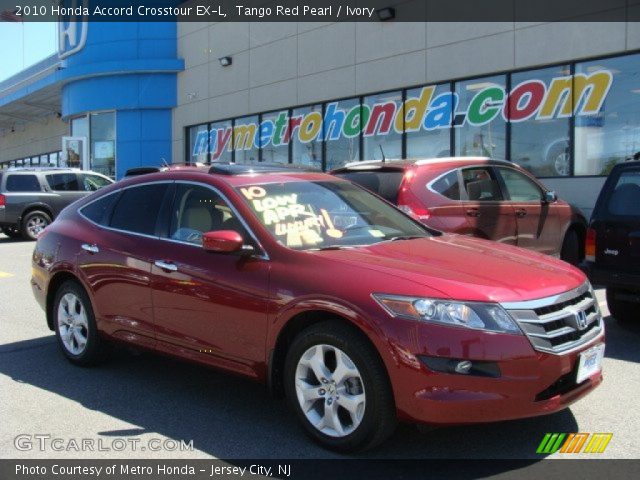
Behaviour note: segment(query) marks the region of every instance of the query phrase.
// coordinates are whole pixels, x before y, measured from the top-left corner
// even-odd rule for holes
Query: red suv
[[[511,162],[482,158],[460,157],[416,160],[357,162],[333,171],[334,175],[356,182],[376,193],[417,218],[426,225],[443,231],[479,237],[517,246],[559,257],[575,266],[584,258],[584,241],[587,225],[585,217],[570,205],[559,199],[526,170]]]
[[[65,357],[75,364],[88,365],[101,359],[107,342],[118,341],[180,357],[267,383],[275,393],[283,392],[307,432],[323,446],[341,451],[363,450],[381,442],[391,433],[397,420],[435,424],[487,422],[546,414],[563,409],[595,388],[602,381],[601,362],[604,350],[604,327],[591,285],[580,270],[550,257],[469,237],[447,235],[430,229],[359,186],[332,176],[266,165],[248,166],[225,164],[203,169],[160,172],[124,180],[70,206],[39,236],[33,256],[32,288]]]

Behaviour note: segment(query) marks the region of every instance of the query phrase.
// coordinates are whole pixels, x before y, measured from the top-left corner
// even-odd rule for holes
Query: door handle
[[[98,253],[100,251],[98,246],[94,244],[86,244],[86,243],[81,245],[81,248],[87,252],[88,252],[92,254]]]
[[[475,208],[471,208],[466,210],[466,215],[472,217],[478,217],[480,216],[480,212],[479,209]]]
[[[174,272],[178,270],[178,268],[175,264],[161,260],[155,260],[155,265],[165,271],[172,272]]]
[[[517,209],[515,212],[517,217],[520,218],[522,218],[526,216],[527,215],[527,211],[524,209]]]

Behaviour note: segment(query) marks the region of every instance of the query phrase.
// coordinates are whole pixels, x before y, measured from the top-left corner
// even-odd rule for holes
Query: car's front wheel
[[[392,433],[396,424],[394,401],[386,371],[374,348],[359,332],[338,322],[328,321],[311,326],[296,337],[288,352],[285,364],[285,392],[290,405],[297,415],[307,432],[313,439],[326,448],[342,452],[362,451],[378,445]]]
[[[640,304],[633,302],[623,300],[617,297],[620,293],[624,293],[619,290],[608,287],[606,290],[606,295],[607,305],[612,316],[617,320],[621,322],[630,322],[636,320],[640,320],[640,315],[638,312],[640,309]]]
[[[59,346],[62,352],[69,361],[78,365],[85,366],[95,364],[103,358],[103,347],[98,332],[94,314],[90,300],[84,289],[75,281],[67,281],[56,292],[53,308],[53,314],[55,331]]]

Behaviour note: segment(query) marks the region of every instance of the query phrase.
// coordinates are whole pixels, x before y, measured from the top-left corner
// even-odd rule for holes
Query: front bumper
[[[602,382],[602,373],[598,372],[580,384],[575,383],[580,353],[604,341],[604,331],[587,343],[565,354],[554,354],[535,351],[526,336],[488,333],[429,325],[427,333],[424,325],[413,326],[414,333],[406,332],[408,337],[418,338],[418,344],[412,342],[417,355],[412,355],[407,351],[411,347],[404,342],[395,345],[396,369],[391,375],[399,418],[404,421],[442,425],[494,422],[549,414],[562,410],[587,394]],[[495,363],[501,373],[496,377],[437,372],[428,368],[423,360],[423,356],[452,358]]]

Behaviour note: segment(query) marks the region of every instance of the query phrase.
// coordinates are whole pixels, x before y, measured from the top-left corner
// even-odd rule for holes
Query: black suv
[[[19,168],[0,171],[0,230],[11,238],[23,237],[27,239],[35,240],[37,236],[60,212],[64,208],[75,201],[113,182],[110,178],[97,173],[65,168]]]
[[[605,285],[608,307],[613,317],[620,321],[628,321],[640,318],[640,162],[636,161],[615,165],[605,183],[596,203],[587,233],[585,249],[586,269],[593,284]]]

